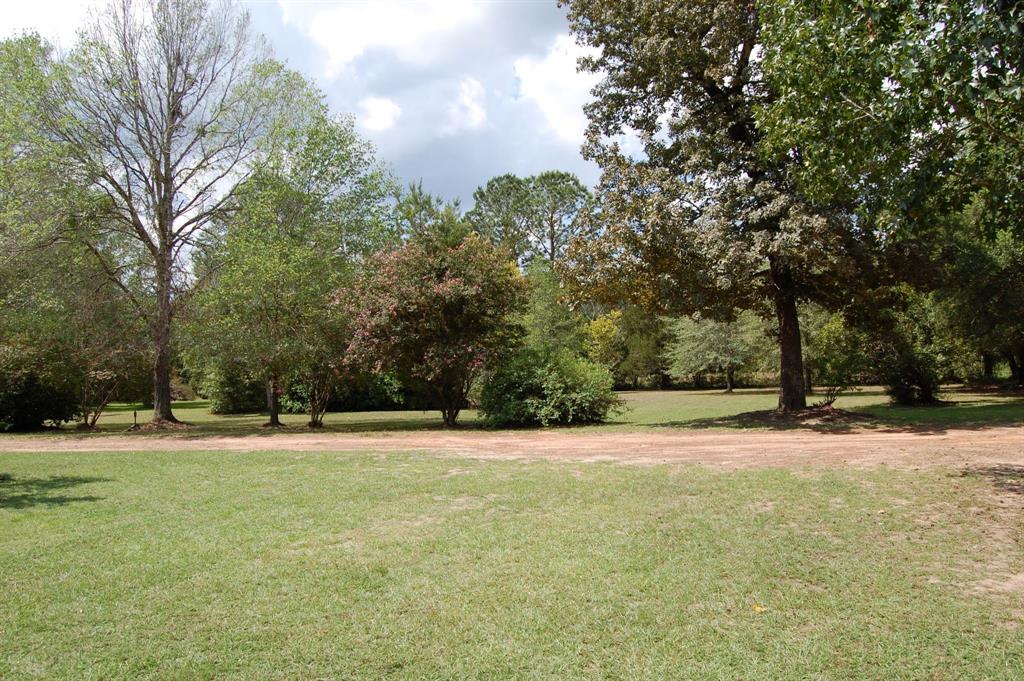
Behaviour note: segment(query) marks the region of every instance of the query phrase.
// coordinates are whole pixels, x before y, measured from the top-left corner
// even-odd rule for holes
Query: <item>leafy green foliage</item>
[[[58,348],[29,347],[8,342],[0,343],[0,432],[34,430],[48,424],[58,426],[73,419],[79,410],[79,375],[74,366],[61,356]]]
[[[598,315],[587,323],[585,330],[585,355],[594,362],[613,370],[622,362],[626,354],[626,347],[621,330],[622,310],[613,310]]]
[[[623,358],[613,370],[618,384],[627,385],[635,389],[642,386],[651,387],[664,387],[668,380],[667,371],[666,347],[669,337],[665,321],[662,317],[636,306],[627,306],[618,320],[624,354]]]
[[[480,409],[489,424],[496,426],[556,425],[598,423],[602,422],[621,405],[614,392],[612,375],[606,368],[564,350],[549,353],[528,348],[518,353],[485,378],[480,397]]]
[[[759,312],[774,306],[779,321],[780,409],[799,409],[805,405],[797,302],[810,299],[829,304],[858,285],[868,266],[873,234],[858,230],[847,211],[810,204],[788,180],[789,159],[762,155],[762,133],[754,113],[774,99],[773,85],[761,70],[761,20],[756,4],[742,0],[712,3],[665,0],[628,4],[617,0],[566,0],[571,26],[578,39],[599,52],[582,64],[603,78],[595,89],[596,100],[586,108],[590,122],[585,154],[601,165],[600,208],[583,238],[569,251],[570,271],[578,295],[613,303],[624,300],[664,313],[729,319],[738,309]],[[619,142],[625,133],[636,134],[643,152],[630,154]]]
[[[811,362],[816,380],[826,387],[824,396],[819,405],[831,406],[841,393],[863,381],[868,374],[872,363],[868,351],[870,346],[868,337],[862,332],[847,325],[841,314],[831,315],[817,330],[814,337],[814,354]]]
[[[200,376],[197,387],[199,394],[208,399],[211,413],[225,415],[259,412],[265,406],[266,387],[262,380],[252,377],[242,365],[235,363],[217,362],[207,366]]]
[[[398,234],[406,238],[419,237],[438,239],[449,245],[455,246],[473,229],[463,217],[459,200],[446,201],[441,197],[425,191],[421,182],[412,183],[405,192],[396,192],[395,203],[393,210],[394,220]]]
[[[394,189],[389,175],[374,161],[372,147],[356,135],[352,119],[330,117],[322,110],[282,140],[280,150],[238,193],[237,213],[230,222],[217,269],[213,270],[211,284],[197,294],[191,321],[193,364],[198,366],[242,368],[246,374],[271,384],[271,422],[277,422],[275,395],[279,396],[293,378],[303,383],[312,425],[317,427],[338,383],[339,359],[348,343],[347,320],[332,299],[348,286],[366,258],[398,239],[388,222],[387,199]]]
[[[558,275],[545,259],[534,259],[526,268],[526,278],[529,284],[529,298],[523,321],[527,333],[526,344],[530,347],[547,352],[562,350],[578,355],[583,353],[584,321],[580,314],[569,308],[564,299]]]
[[[424,234],[393,252],[376,256],[373,271],[362,278],[351,295],[339,294],[339,300],[354,320],[355,329],[346,359],[348,365],[377,372],[393,372],[406,387],[411,388],[440,408],[446,425],[454,427],[474,379],[517,343],[523,332],[518,320],[526,303],[527,283],[505,253],[472,233],[455,245],[448,244],[444,235]]]
[[[890,336],[877,341],[874,348],[874,354],[878,362],[876,369],[879,378],[887,387],[888,393],[895,403],[902,405],[928,404],[936,401],[940,384],[935,357],[924,348],[915,345],[907,336],[901,334]]]
[[[868,307],[852,311],[853,317],[846,320],[852,327],[862,331],[867,340],[867,351],[874,377],[886,387],[894,402],[901,405],[927,404],[934,403],[937,399],[941,375],[941,344],[938,340],[933,305],[928,297],[917,292],[908,286],[883,289],[881,298]],[[856,335],[850,343],[860,343],[862,336]]]
[[[726,389],[731,392],[735,386],[737,373],[765,354],[768,338],[765,322],[752,313],[747,312],[738,316],[736,320],[727,322],[703,319],[683,318],[673,320],[670,326],[671,340],[667,350],[670,371],[676,376],[690,377],[711,372],[724,374],[726,381]]]
[[[774,0],[762,4],[765,28],[764,70],[779,95],[760,109],[758,120],[767,133],[766,149],[777,158],[798,151],[800,162],[793,171],[803,189],[818,200],[853,202],[888,231],[905,230],[907,226],[925,227],[935,209],[942,213],[970,201],[979,185],[993,189],[994,208],[1019,222],[1012,206],[1020,200],[1019,178],[1024,170],[1024,148],[1020,132],[1024,114],[1020,27],[1023,11],[1019,3],[970,0],[930,3],[901,0],[890,2],[813,2],[806,0]]]
[[[530,249],[529,242],[529,223],[531,219],[531,200],[530,181],[511,174],[506,174],[489,179],[485,186],[474,190],[474,208],[465,215],[467,220],[479,234],[495,244],[505,249],[518,264],[526,261]]]
[[[589,191],[574,174],[561,171],[547,171],[524,179],[508,174],[493,178],[484,186],[474,192],[475,207],[465,216],[475,230],[490,241],[507,249],[519,264],[535,259],[541,259],[555,264],[563,259],[570,240],[580,233],[585,216],[591,207],[592,199]]]

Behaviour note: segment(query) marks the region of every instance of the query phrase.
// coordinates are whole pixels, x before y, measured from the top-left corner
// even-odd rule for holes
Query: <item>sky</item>
[[[576,72],[576,59],[584,52],[570,37],[564,12],[554,0],[241,0],[259,31],[270,41],[276,57],[313,80],[323,89],[334,112],[354,114],[359,132],[376,144],[379,158],[390,165],[403,183],[422,180],[426,190],[471,206],[473,190],[491,177],[508,172],[526,176],[554,168],[575,173],[589,186],[597,181],[598,169],[579,155],[586,120],[582,110],[596,77]],[[76,29],[102,0],[37,0],[5,4],[0,17],[0,38],[28,29],[36,30],[64,51],[73,47]]]

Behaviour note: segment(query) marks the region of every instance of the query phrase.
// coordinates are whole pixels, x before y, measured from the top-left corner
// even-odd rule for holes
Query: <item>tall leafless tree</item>
[[[229,0],[115,0],[80,33],[78,46],[65,61],[66,73],[54,91],[50,122],[54,134],[70,146],[79,170],[106,199],[110,214],[105,222],[103,241],[135,242],[146,256],[146,297],[141,297],[123,281],[127,271],[138,274],[138,267],[126,267],[99,244],[93,249],[108,273],[135,300],[137,311],[147,319],[153,336],[154,421],[176,421],[171,408],[172,326],[177,301],[191,279],[190,256],[202,234],[225,212],[239,184],[245,180],[285,107],[281,89],[289,80],[287,72],[270,58],[263,39],[252,30],[248,15]]]

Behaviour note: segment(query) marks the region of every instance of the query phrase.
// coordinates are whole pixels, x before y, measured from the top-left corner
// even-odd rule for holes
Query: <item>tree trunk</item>
[[[783,412],[798,411],[806,408],[806,396],[804,382],[801,339],[795,292],[791,274],[788,268],[770,259],[772,283],[775,287],[775,306],[778,323],[778,332],[780,355],[780,385],[778,409]]]
[[[1021,367],[1017,363],[1017,359],[1012,350],[1007,353],[1007,360],[1010,365],[1010,377],[1013,381],[1015,385],[1022,385]]]
[[[992,379],[994,376],[994,371],[995,359],[991,352],[984,351],[981,354],[983,369],[983,377],[986,379]]]
[[[813,373],[812,369],[809,365],[805,364],[804,369],[804,385],[806,394],[810,395],[814,394],[813,383]]]
[[[172,274],[170,262],[159,262],[157,269],[157,314],[154,331],[155,357],[153,376],[154,382],[154,406],[153,421],[179,423],[172,411],[171,380],[172,365],[171,346],[171,328],[173,309],[173,302],[171,296],[171,280]]]
[[[735,381],[734,379],[735,369],[731,366],[726,369],[726,393],[732,393],[734,389]]]
[[[1007,356],[1010,367],[1013,384],[1017,387],[1024,387],[1024,349],[1016,350],[1012,350],[1007,353]]]
[[[267,382],[267,406],[269,414],[269,420],[266,427],[279,427],[282,425],[280,421],[280,398],[277,378],[273,378]]]
[[[457,420],[460,410],[455,407],[443,407],[442,412],[443,422],[446,427],[455,427],[457,424]]]

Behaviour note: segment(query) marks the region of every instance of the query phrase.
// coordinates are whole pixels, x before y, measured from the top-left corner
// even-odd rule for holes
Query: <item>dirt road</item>
[[[166,451],[171,450],[397,452],[418,451],[486,459],[565,459],[583,461],[616,461],[643,464],[668,463],[696,463],[717,467],[799,466],[831,466],[920,468],[929,467],[957,468],[967,465],[1024,465],[1024,426],[968,429],[856,429],[844,432],[723,430],[614,433],[566,430],[507,432],[468,431],[452,432],[429,431],[364,434],[289,432],[252,436],[88,436],[59,439],[0,436],[0,452]]]

